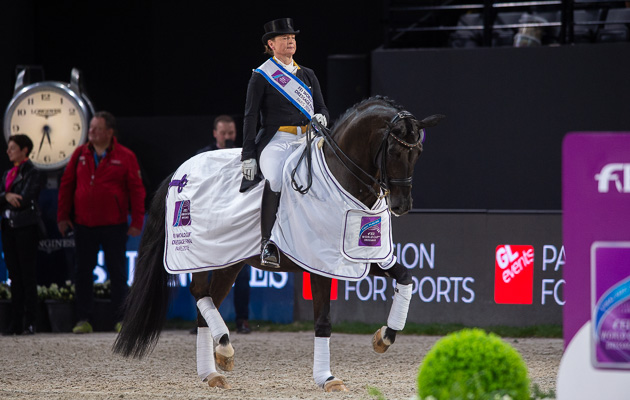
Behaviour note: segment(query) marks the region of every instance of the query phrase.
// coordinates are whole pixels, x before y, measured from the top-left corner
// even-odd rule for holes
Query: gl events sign
[[[533,246],[521,245],[501,245],[496,248],[495,280],[494,295],[496,303],[503,304],[532,304],[533,300],[534,252]]]

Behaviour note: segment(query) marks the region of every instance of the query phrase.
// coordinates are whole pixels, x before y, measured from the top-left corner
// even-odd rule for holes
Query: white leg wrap
[[[213,351],[213,340],[211,334],[210,329],[206,327],[199,327],[197,334],[197,346],[196,350],[197,354],[197,372],[200,379],[205,382],[210,373],[217,372],[214,360]]]
[[[413,284],[403,285],[397,283],[392,306],[387,321],[387,326],[393,330],[400,331],[404,328],[406,322],[412,291]]]
[[[212,337],[217,344],[224,333],[229,335],[229,331],[218,310],[215,306],[211,298],[212,297],[204,297],[197,302],[197,306],[209,327]]]
[[[326,337],[315,337],[314,348],[314,354],[313,377],[316,384],[323,388],[324,385],[327,379],[332,376],[330,369],[330,357],[329,342],[330,338]]]

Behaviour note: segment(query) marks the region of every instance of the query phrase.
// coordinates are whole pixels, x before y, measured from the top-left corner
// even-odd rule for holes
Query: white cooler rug
[[[308,193],[303,195],[293,190],[291,183],[291,172],[297,164],[304,147],[303,142],[296,142],[296,150],[285,162],[284,179],[277,220],[272,232],[272,240],[286,256],[310,272],[343,280],[360,280],[368,274],[370,262],[378,263],[384,269],[390,268],[395,262],[391,232],[391,215],[384,200],[380,200],[369,210],[341,187],[327,167],[321,149],[312,145],[313,183]],[[239,192],[241,180],[241,149],[228,149],[202,153],[186,161],[173,175],[166,198],[166,232],[164,264],[167,271],[174,274],[196,272],[222,268],[260,254],[260,205],[264,186],[263,182],[244,193]],[[300,185],[305,185],[307,178],[306,162],[301,162],[295,178]]]

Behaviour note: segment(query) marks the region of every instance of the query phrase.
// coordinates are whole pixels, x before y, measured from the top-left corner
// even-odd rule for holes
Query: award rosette
[[[630,242],[595,242],[591,249],[592,297],[593,308],[592,323],[592,364],[596,368],[630,369]]]

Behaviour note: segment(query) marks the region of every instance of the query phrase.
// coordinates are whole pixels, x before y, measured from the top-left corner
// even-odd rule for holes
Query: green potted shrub
[[[418,397],[423,400],[492,400],[497,399],[526,400],[530,399],[529,380],[526,366],[519,352],[495,334],[488,334],[480,329],[465,329],[446,336],[438,341],[425,356],[418,373]]]
[[[75,288],[71,281],[66,281],[61,285],[54,283],[47,287],[43,286],[38,286],[38,297],[43,300],[46,306],[52,332],[71,332],[75,322],[75,308],[74,304],[75,294]]]

